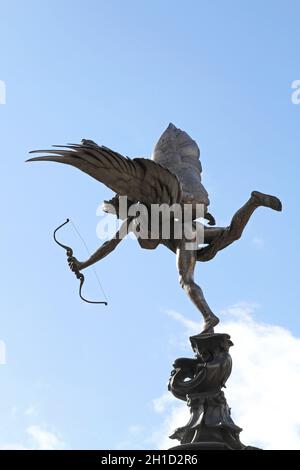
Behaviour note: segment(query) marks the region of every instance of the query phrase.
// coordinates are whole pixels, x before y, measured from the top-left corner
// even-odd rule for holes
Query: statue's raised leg
[[[279,211],[283,210],[281,202],[277,197],[265,194],[255,191],[253,191],[250,198],[243,207],[239,209],[233,217],[230,226],[225,228],[209,227],[205,227],[205,232],[204,240],[209,246],[202,248],[197,251],[197,261],[208,261],[214,257],[218,252],[240,238],[246,225],[254,211],[259,207],[267,207]]]

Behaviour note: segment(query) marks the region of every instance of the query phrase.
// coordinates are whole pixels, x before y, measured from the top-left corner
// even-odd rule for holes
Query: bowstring
[[[84,246],[89,257],[91,256],[91,254],[88,247],[86,242],[83,237],[80,233],[76,226],[74,222],[70,219],[70,222],[75,231],[82,242]],[[108,300],[105,292],[98,275],[96,269],[93,267],[92,266],[92,270],[100,288],[102,293],[104,297],[106,302],[108,302]]]

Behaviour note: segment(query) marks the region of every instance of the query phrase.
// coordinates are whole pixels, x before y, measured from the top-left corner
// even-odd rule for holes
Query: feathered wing
[[[194,201],[208,206],[210,202],[207,192],[201,182],[201,175],[202,169],[200,161],[200,151],[196,142],[185,132],[177,128],[171,122],[168,127],[161,136],[156,145],[152,157],[153,161],[168,169],[177,176],[182,185],[183,193],[183,202],[189,202]]]
[[[127,197],[133,203],[140,202],[146,205],[153,204],[160,204],[165,203],[170,205],[181,201],[182,193],[181,186],[177,176],[167,169],[149,159],[140,158],[130,159],[104,146],[99,146],[93,142],[83,140],[81,144],[72,144],[64,146],[55,146],[55,149],[47,150],[36,150],[29,153],[42,153],[47,155],[32,158],[26,161],[49,161],[67,164],[75,167],[88,174],[108,187],[118,194]]]

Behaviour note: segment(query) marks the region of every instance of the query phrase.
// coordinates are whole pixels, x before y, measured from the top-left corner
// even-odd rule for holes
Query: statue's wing
[[[181,186],[177,176],[167,169],[149,159],[140,158],[130,159],[104,146],[99,146],[91,141],[83,140],[81,144],[72,144],[64,146],[55,146],[55,149],[47,150],[36,150],[29,153],[42,153],[47,155],[32,158],[26,161],[52,161],[71,165],[81,170],[107,186],[119,195],[126,196],[133,203],[140,202],[147,205],[152,204],[172,204],[181,201],[182,193]]]
[[[208,206],[210,201],[206,190],[201,182],[201,175],[202,169],[200,161],[200,151],[196,142],[185,132],[177,128],[171,123],[161,136],[156,145],[152,157],[153,161],[160,164],[164,167],[168,169],[178,177],[182,185],[183,191],[183,200],[187,202],[194,201]]]

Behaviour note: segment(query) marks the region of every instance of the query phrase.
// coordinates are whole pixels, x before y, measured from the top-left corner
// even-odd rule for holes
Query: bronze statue
[[[38,150],[30,153],[47,153],[47,155],[33,158],[27,161],[52,161],[71,165],[83,171],[115,191],[116,195],[111,201],[104,201],[104,211],[111,212],[111,206],[119,217],[119,198],[126,195],[130,204],[144,204],[149,210],[152,204],[166,204],[170,206],[174,204],[190,205],[192,209],[190,222],[204,231],[204,247],[197,246],[193,249],[187,249],[187,242],[191,241],[184,234],[180,240],[171,235],[168,239],[162,237],[155,239],[145,237],[137,239],[143,249],[155,249],[160,243],[176,253],[180,284],[203,316],[204,320],[203,334],[213,333],[219,319],[211,310],[204,297],[202,290],[194,281],[194,270],[197,261],[207,261],[213,258],[218,252],[240,238],[246,225],[254,211],[261,205],[281,212],[282,208],[280,200],[273,196],[254,191],[247,202],[233,217],[229,227],[216,227],[214,217],[208,212],[209,200],[208,194],[201,182],[201,173],[200,152],[196,142],[189,137],[187,133],[170,124],[157,142],[151,159],[139,158],[130,159],[104,146],[99,146],[91,140],[82,140],[80,144],[72,144],[64,146],[58,146],[53,150]],[[120,233],[136,228],[134,217],[127,217],[115,237],[104,243],[87,261],[78,261],[73,255],[68,258],[70,267],[79,277],[80,271],[92,265],[112,252],[123,238]],[[196,222],[196,205],[202,205],[204,209],[204,217],[209,224]]]

